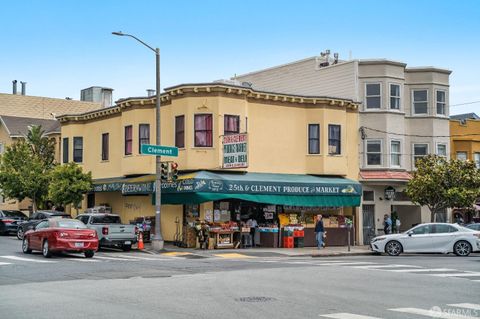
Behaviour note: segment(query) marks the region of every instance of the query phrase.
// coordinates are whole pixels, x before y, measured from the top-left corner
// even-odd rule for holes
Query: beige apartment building
[[[275,92],[288,92],[307,96],[312,95],[320,96],[325,95],[346,98],[361,102],[358,127],[359,159],[360,167],[359,178],[363,187],[362,207],[364,242],[368,243],[370,238],[376,234],[383,233],[383,214],[397,215],[401,222],[400,230],[405,230],[418,223],[431,221],[428,208],[414,205],[404,193],[405,185],[412,176],[408,173],[415,169],[415,160],[425,155],[434,153],[448,158],[450,153],[449,129],[449,70],[433,67],[409,67],[404,63],[382,59],[339,61],[337,55],[334,60],[329,58],[329,51],[318,56],[238,76],[237,80],[250,83],[254,89]],[[438,221],[451,219],[446,212],[437,216]]]

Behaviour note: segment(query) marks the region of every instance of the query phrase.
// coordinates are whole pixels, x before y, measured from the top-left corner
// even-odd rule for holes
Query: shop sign
[[[123,183],[119,182],[115,182],[113,183],[108,183],[94,184],[93,187],[93,191],[96,192],[114,192],[119,191],[122,189]]]
[[[223,136],[223,168],[244,168],[248,167],[247,144],[247,134],[245,133],[243,134],[235,134],[227,135]]]
[[[122,195],[143,194],[149,194],[153,193],[153,183],[151,182],[146,182],[142,183],[124,183],[121,190],[122,194]]]

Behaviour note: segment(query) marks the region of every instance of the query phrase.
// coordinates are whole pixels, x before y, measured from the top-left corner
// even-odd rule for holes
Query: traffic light
[[[167,162],[162,162],[161,165],[161,180],[163,181],[167,181],[168,179],[168,169],[169,163]]]
[[[171,162],[170,169],[171,167],[170,174],[170,178],[172,181],[176,181],[178,178],[178,163],[174,162]]]

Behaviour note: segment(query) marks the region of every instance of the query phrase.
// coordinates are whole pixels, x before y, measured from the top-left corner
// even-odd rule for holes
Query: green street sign
[[[164,146],[155,145],[143,144],[141,147],[141,154],[147,155],[162,156],[168,156],[177,157],[178,155],[178,148],[176,147]]]

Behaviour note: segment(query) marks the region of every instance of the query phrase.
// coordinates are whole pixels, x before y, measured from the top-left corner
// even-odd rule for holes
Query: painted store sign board
[[[158,145],[142,144],[141,149],[141,154],[147,155],[164,156],[168,156],[177,157],[178,155],[178,147],[162,146]]]
[[[222,168],[244,168],[248,167],[247,142],[247,133],[241,134],[235,134],[227,135],[223,136],[222,142],[223,146],[223,164]]]

